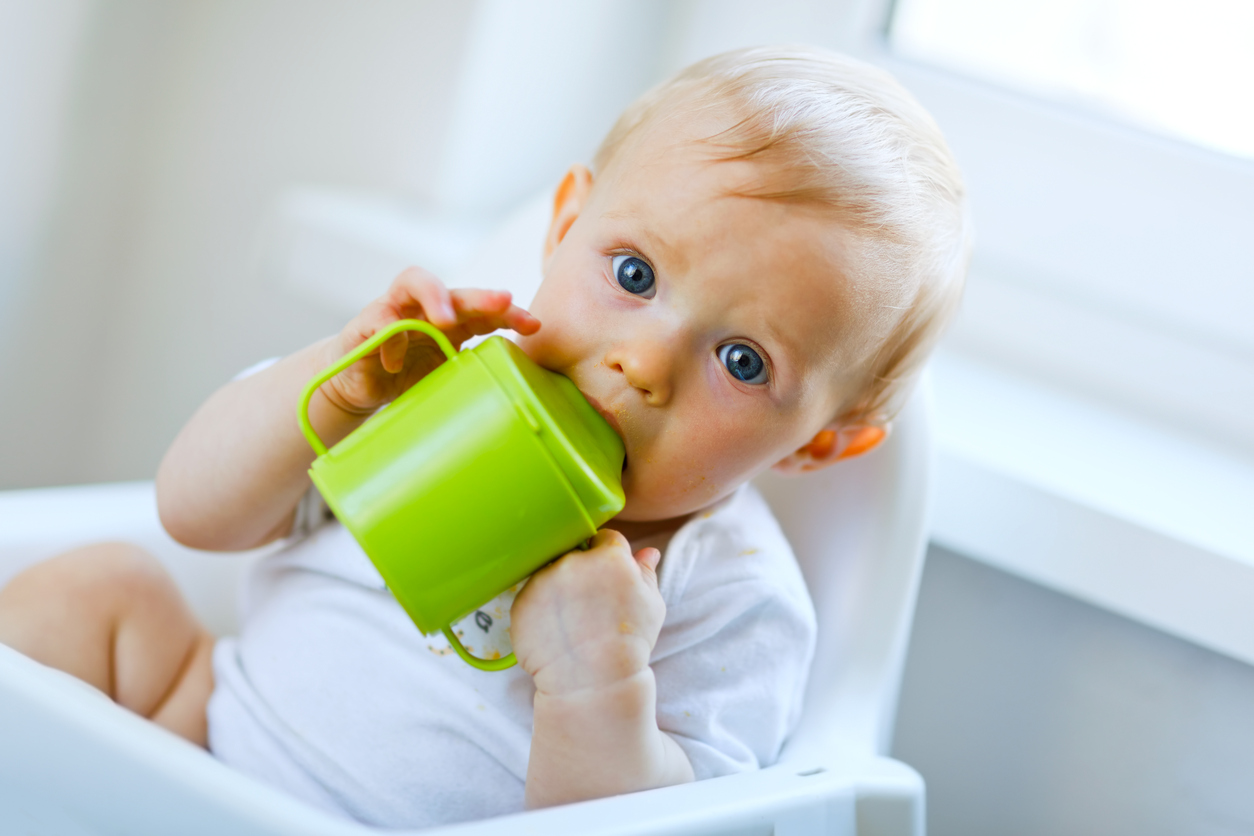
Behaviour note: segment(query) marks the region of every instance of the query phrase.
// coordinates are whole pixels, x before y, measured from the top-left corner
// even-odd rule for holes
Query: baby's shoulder
[[[752,486],[745,486],[704,516],[698,515],[677,532],[665,554],[659,579],[668,611],[650,662],[657,682],[659,727],[671,734],[687,754],[698,777],[709,777],[773,764],[787,735],[796,727],[818,631],[813,607],[792,549],[766,501]]]

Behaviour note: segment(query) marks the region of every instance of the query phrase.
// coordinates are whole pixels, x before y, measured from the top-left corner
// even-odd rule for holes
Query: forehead
[[[589,206],[611,230],[637,239],[663,278],[678,277],[699,293],[706,314],[732,319],[736,326],[757,330],[743,335],[764,340],[763,333],[789,354],[794,369],[831,376],[860,363],[868,307],[874,305],[867,282],[859,280],[859,240],[830,210],[812,205],[741,196],[760,187],[770,172],[756,162],[716,159],[709,145],[688,136],[664,137],[655,132],[626,148],[597,182]]]

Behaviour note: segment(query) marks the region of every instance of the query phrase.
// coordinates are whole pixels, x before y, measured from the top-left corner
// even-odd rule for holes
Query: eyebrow
[[[687,259],[683,255],[681,249],[661,235],[653,231],[643,224],[639,224],[633,232],[643,238],[650,253],[657,252],[664,256],[668,262],[681,269],[687,265]],[[604,212],[602,216],[607,219],[619,221],[639,221],[641,214],[631,209],[612,209]]]

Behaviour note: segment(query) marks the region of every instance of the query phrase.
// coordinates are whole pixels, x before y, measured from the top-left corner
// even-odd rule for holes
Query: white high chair
[[[908,766],[886,757],[926,541],[931,447],[927,390],[920,387],[879,449],[820,472],[789,479],[768,473],[757,480],[798,556],[818,613],[819,639],[801,723],[777,764],[756,772],[424,831],[431,836],[504,836],[512,833],[551,836],[676,836],[680,834],[922,836],[925,827],[923,780]],[[90,687],[0,645],[0,834],[238,834],[242,836],[365,836],[375,829],[335,818],[219,764],[209,754],[112,703]],[[173,542],[159,526],[151,482],[0,492],[0,585],[25,566],[74,546],[98,540],[123,540],[142,545],[166,563],[203,623],[219,634],[234,631],[234,593],[243,567],[257,556],[197,553]],[[538,286],[538,250],[550,206],[547,196],[524,207],[494,234],[451,285],[508,287],[524,305]]]

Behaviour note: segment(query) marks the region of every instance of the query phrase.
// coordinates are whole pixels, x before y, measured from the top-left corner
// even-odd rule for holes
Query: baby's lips
[[[615,414],[607,409],[593,396],[583,392],[584,397],[588,402],[601,416],[611,427],[621,439],[623,436],[622,429]]]

